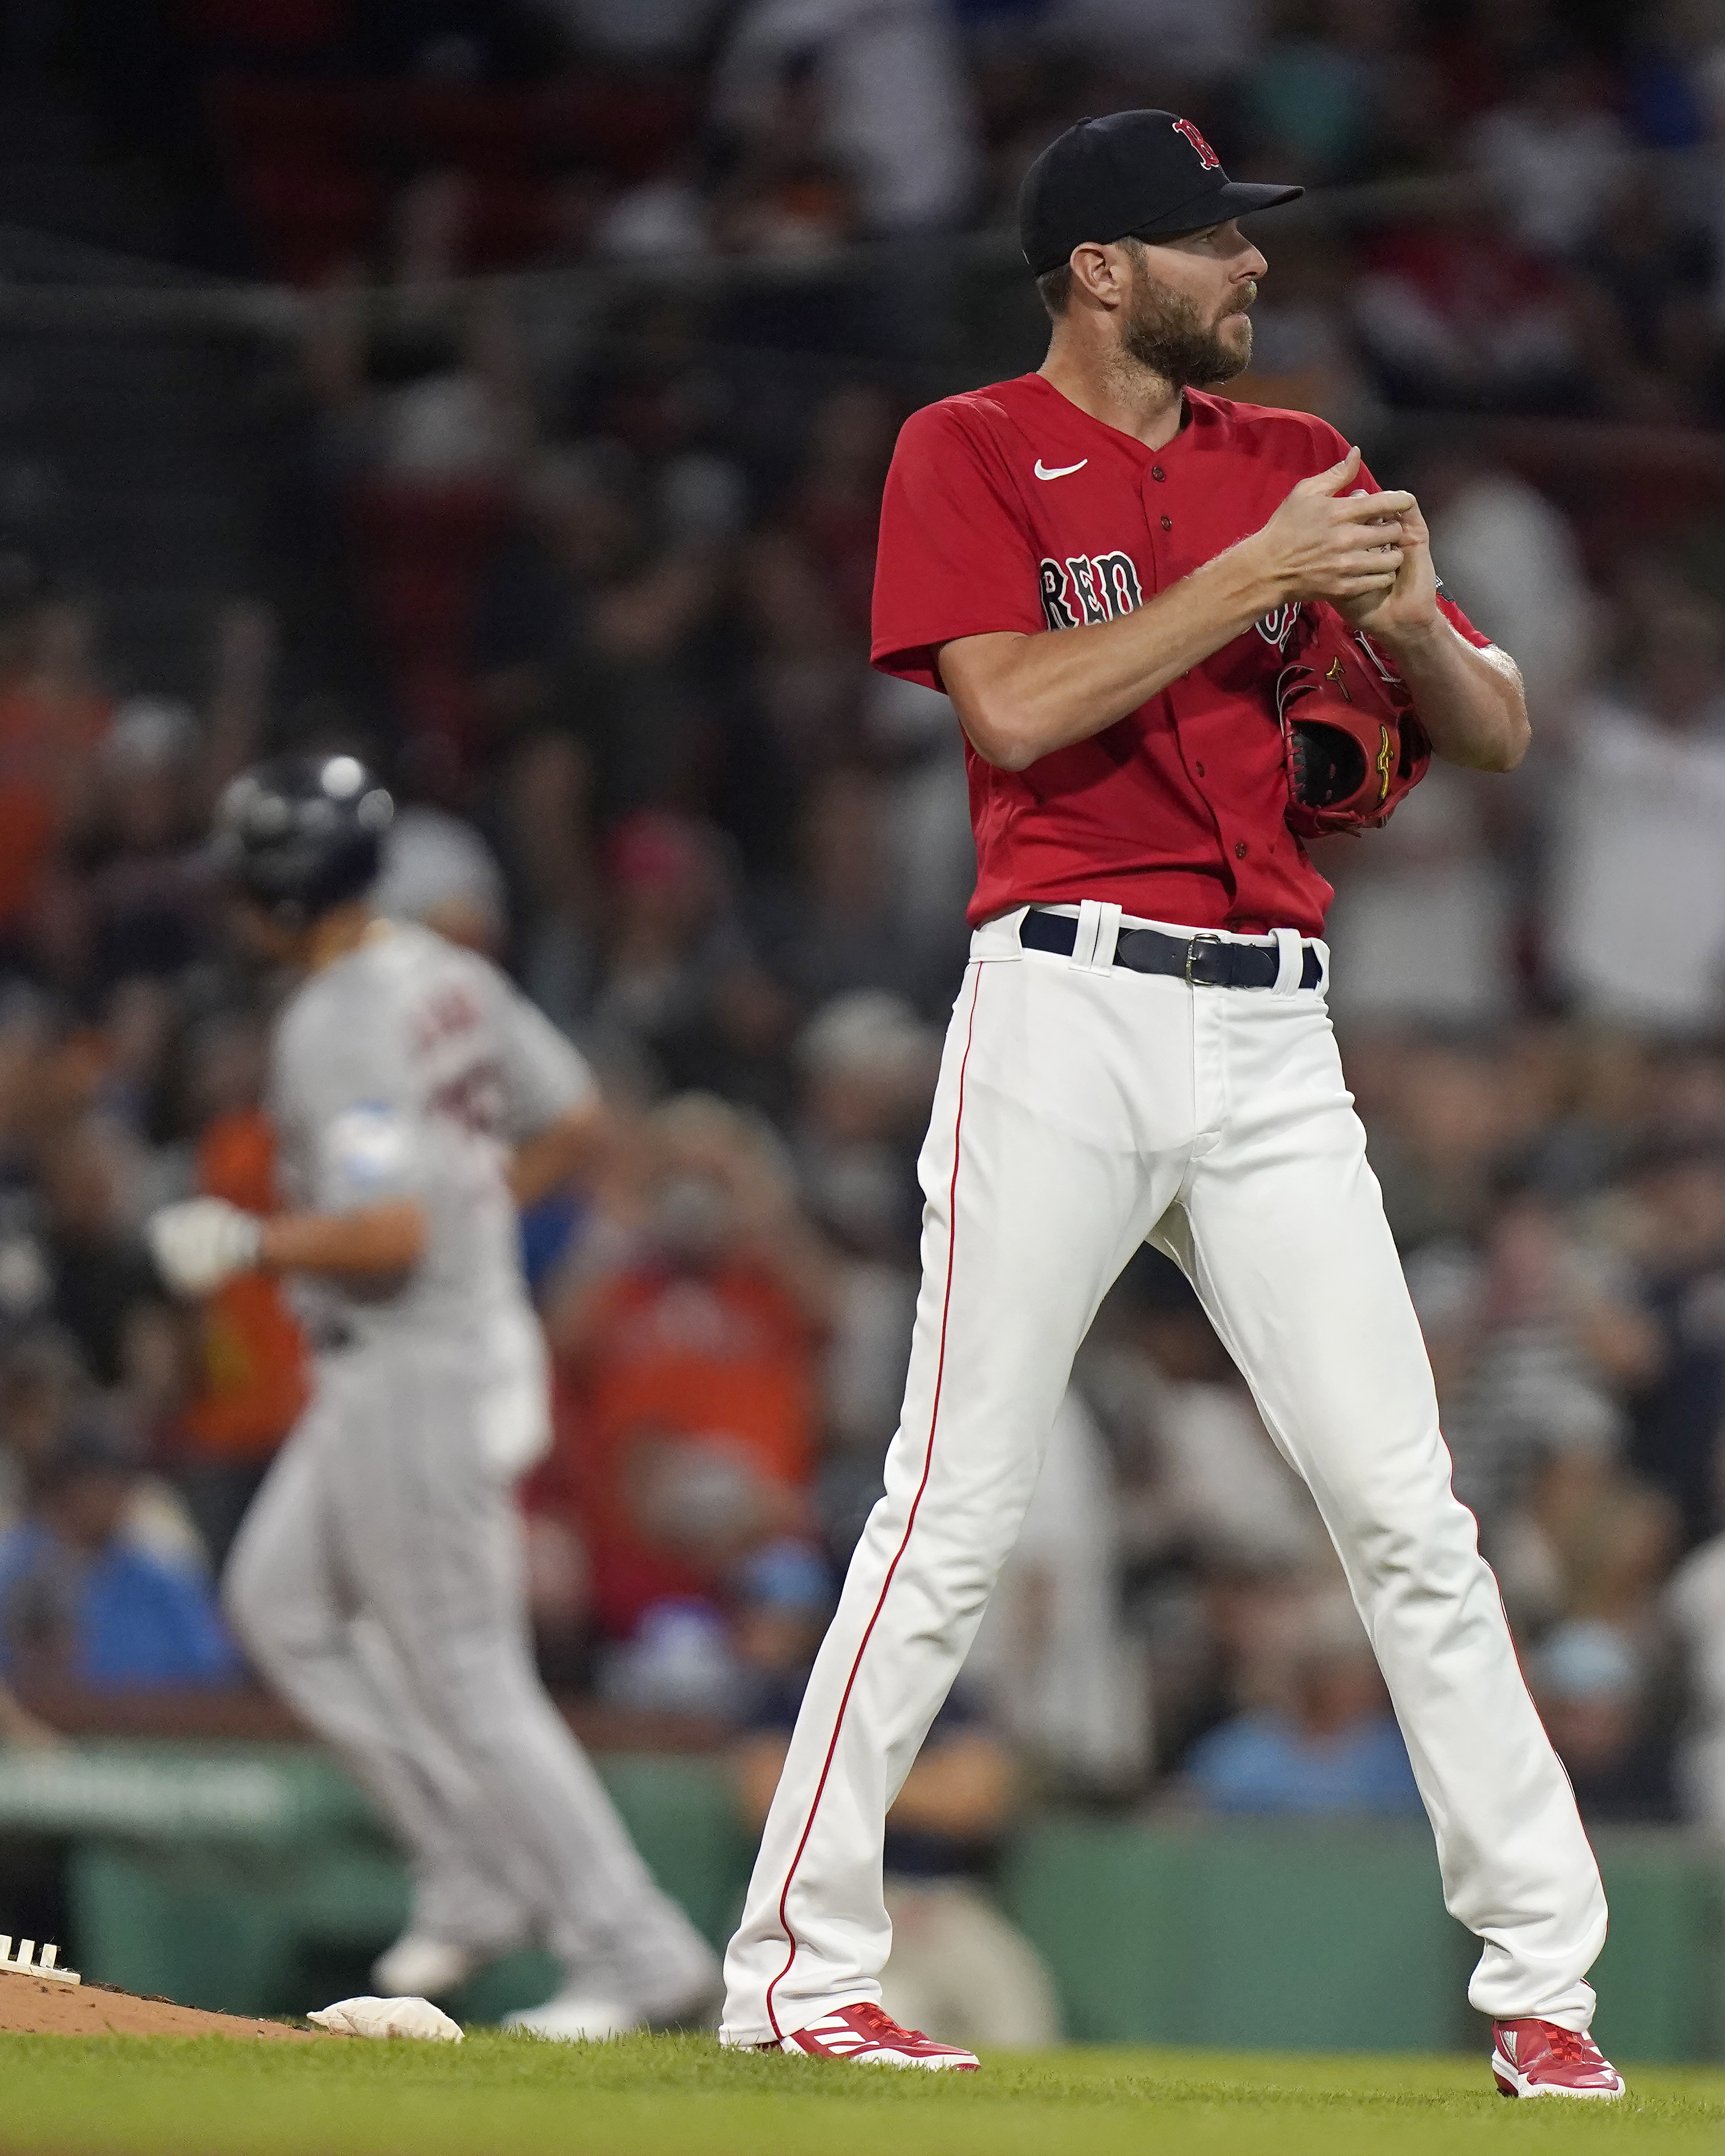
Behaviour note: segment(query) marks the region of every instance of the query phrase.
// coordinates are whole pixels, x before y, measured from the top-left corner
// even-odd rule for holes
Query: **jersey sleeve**
[[[495,977],[498,1005],[496,1019],[507,1131],[512,1141],[522,1141],[596,1096],[597,1086],[588,1063],[542,1013],[500,973]]]
[[[939,690],[936,655],[941,644],[959,637],[1001,631],[1034,634],[1045,630],[1036,550],[1023,511],[978,434],[950,405],[936,404],[911,415],[900,434],[883,495],[873,603],[872,664],[881,670]]]
[[[420,1193],[425,1179],[426,1153],[422,1110],[411,1092],[405,1055],[383,1029],[352,1027],[335,1041],[290,1018],[277,1050],[270,1111],[280,1142],[285,1194],[294,1206],[317,1213],[344,1214]]]
[[[1445,597],[1440,590],[1438,599],[1439,608],[1463,637],[1477,649],[1491,649],[1493,640],[1474,625],[1459,605]]]

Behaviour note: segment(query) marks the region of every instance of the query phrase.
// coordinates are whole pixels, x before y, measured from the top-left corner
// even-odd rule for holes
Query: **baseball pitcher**
[[[1180,1264],[1325,1517],[1386,1681],[1437,1840],[1447,1905],[1481,1942],[1470,1999],[1495,2025],[1492,2071],[1507,2095],[1612,2098],[1623,2083],[1588,2035],[1606,1905],[1569,1787],[1523,1686],[1495,1582],[1452,1490],[1430,1373],[1327,1016],[1326,886],[1301,839],[1381,823],[1435,755],[1486,771],[1512,768],[1529,741],[1517,670],[1439,594],[1418,504],[1374,484],[1355,451],[1322,420],[1212,394],[1247,365],[1260,254],[1237,222],[1301,190],[1230,182],[1197,127],[1171,113],[1137,110],[1079,123],[1042,153],[1023,188],[1021,238],[1054,327],[1040,371],[917,412],[901,432],[885,494],[875,600],[875,663],[948,694],[966,736],[978,867],[972,945],[923,1156],[923,1279],[901,1424],[802,1711],[727,1964],[726,2042],[897,2066],[968,2069],[974,2056],[891,2023],[877,2004],[890,1935],[881,1892],[881,1823],[967,1651],[1030,1496],[1076,1350],[1110,1283],[1147,1239]]]

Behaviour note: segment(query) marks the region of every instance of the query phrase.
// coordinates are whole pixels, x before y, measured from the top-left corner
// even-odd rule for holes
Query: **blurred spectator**
[[[886,767],[882,782],[886,870],[900,914],[900,932],[919,986],[919,1003],[932,1013],[949,1008],[968,957],[968,932],[964,916],[977,879],[962,730],[945,696],[896,677],[875,675],[865,693],[865,731]]]
[[[54,913],[70,897],[56,855],[60,843],[84,812],[92,760],[108,716],[108,701],[96,680],[92,662],[90,620],[83,606],[48,594],[38,567],[26,557],[13,552],[0,556],[0,948],[11,965],[32,968],[44,942],[51,955],[56,945]]]
[[[711,251],[714,239],[711,208],[701,186],[698,161],[691,155],[680,160],[676,167],[624,191],[609,203],[598,219],[593,238],[594,252],[603,257],[619,261],[688,260]]]
[[[1588,1200],[1620,1173],[1652,1131],[1684,1137],[1702,1136],[1715,1126],[1704,1116],[1697,1122],[1677,1098],[1696,1059],[1666,1045],[1656,1058],[1648,1043],[1628,1033],[1550,1019],[1522,1022],[1508,1040],[1503,1066],[1508,1091],[1518,1101],[1518,1158],[1526,1180],[1562,1204]],[[1669,1111],[1660,1105],[1661,1073],[1673,1090]]]
[[[1122,1794],[1142,1784],[1150,1762],[1152,1701],[1144,1643],[1127,1633],[1123,1605],[1124,1540],[1117,1479],[1102,1434],[1076,1392],[1069,1391],[1051,1430],[1045,1463],[1020,1534],[999,1579],[966,1667],[966,1683],[987,1697],[998,1726],[1050,1785],[1092,1794]]]
[[[834,769],[811,783],[805,794],[798,834],[798,878],[773,906],[762,909],[763,952],[774,973],[804,1009],[814,1009],[834,998],[870,991],[908,997],[918,986],[913,957],[901,933],[901,908],[888,882],[881,788],[870,773],[853,767]]]
[[[608,1704],[640,1714],[665,1714],[733,1722],[743,1705],[743,1676],[732,1649],[726,1613],[716,1599],[694,1595],[663,1595],[645,1606],[629,1637],[602,1646],[598,1666],[598,1691]]]
[[[888,1816],[885,1861],[886,1909],[892,1923],[892,1949],[881,1975],[881,2005],[905,2025],[961,2030],[958,2041],[1015,2050],[1047,2049],[1060,2041],[1059,2013],[1051,1981],[1031,1945],[993,1905],[983,1883],[1018,1807],[1019,1779],[1011,1749],[994,1731],[962,1681],[937,1716]],[[741,1810],[752,1832],[763,1822],[779,1776],[807,1673],[806,1665],[760,1702],[748,1733],[732,1749]]]
[[[800,776],[855,756],[863,739],[863,712],[875,693],[867,665],[870,612],[881,488],[895,438],[896,414],[892,401],[878,390],[859,383],[832,393],[814,412],[803,464],[773,519],[752,542],[743,562],[743,601],[757,647],[753,665],[754,687],[773,734]]]
[[[1598,1620],[1615,1627],[1641,1654],[1651,1653],[1658,1631],[1657,1595],[1678,1545],[1674,1511],[1668,1500],[1609,1461],[1573,1461],[1546,1469],[1534,1485],[1526,1523],[1534,1538],[1538,1559],[1548,1568],[1551,1593],[1548,1614]],[[1536,1621],[1524,1625],[1529,1634],[1538,1628]]]
[[[13,1338],[0,1358],[0,1525],[16,1525],[23,1516],[32,1481],[75,1430],[91,1421],[103,1426],[114,1422],[123,1433],[131,1424],[124,1403],[105,1398],[93,1387],[71,1339],[49,1324],[27,1328]],[[165,1568],[201,1579],[210,1573],[209,1553],[183,1498],[166,1479],[134,1467],[119,1529],[124,1543]]]
[[[1531,1658],[1530,1686],[1553,1745],[1569,1775],[1584,1819],[1589,1823],[1665,1820],[1674,1815],[1668,1751],[1657,1725],[1646,1671],[1634,1645],[1617,1627],[1595,1619],[1580,1619],[1556,1626],[1540,1643]]]
[[[1641,627],[1624,677],[1576,712],[1555,819],[1546,937],[1554,976],[1590,1017],[1681,1034],[1717,1027],[1725,993],[1725,619],[1711,602],[1674,598],[1653,608]]]
[[[124,1450],[98,1421],[74,1424],[32,1471],[28,1514],[0,1541],[0,1669],[34,1684],[69,1680],[99,1691],[218,1686],[238,1681],[239,1661],[223,1631],[208,1585],[165,1566],[128,1543],[121,1532],[136,1471]]]
[[[377,912],[392,919],[418,921],[447,938],[497,961],[502,957],[507,937],[506,895],[501,868],[473,825],[427,803],[399,804],[386,839],[382,870],[372,897]]]
[[[974,101],[953,27],[935,0],[895,0],[883,7],[861,0],[750,0],[737,17],[714,80],[712,116],[719,126],[750,140],[783,118],[782,92],[787,74],[805,74],[819,101],[819,146],[855,184],[865,224],[880,234],[951,227],[968,211],[978,168]]]
[[[279,1446],[298,1419],[311,1393],[305,1342],[276,1277],[259,1271],[238,1276],[197,1306],[191,1320],[196,1329],[195,1373],[178,1419],[177,1479],[218,1571]],[[225,1029],[225,1065],[205,1040],[204,1086],[209,1110],[198,1147],[197,1188],[264,1216],[277,1210],[275,1136],[259,1100],[263,1074],[263,1044],[258,1027],[231,1020]],[[219,1089],[210,1081],[222,1071],[228,1085]]]
[[[730,1597],[734,1654],[742,1675],[742,1694],[748,1717],[778,1711],[789,1687],[800,1688],[819,1648],[835,1600],[833,1570],[819,1553],[800,1540],[788,1537],[766,1545],[747,1559],[732,1582]]]
[[[1389,1223],[1404,1255],[1438,1237],[1469,1235],[1483,1223],[1490,1207],[1492,1175],[1514,1144],[1526,1136],[1526,1104],[1509,1082],[1503,1052],[1488,1034],[1467,1034],[1451,1038],[1389,1034],[1353,1043],[1353,1076]]]
[[[1433,1362],[1457,1495],[1484,1524],[1486,1554],[1497,1558],[1494,1538],[1519,1521],[1537,1478],[1564,1471],[1582,1476],[1591,1489],[1593,1470],[1620,1456],[1625,1430],[1613,1394],[1644,1383],[1659,1367],[1660,1342],[1622,1269],[1604,1252],[1578,1247],[1541,1194],[1524,1188],[1505,1192],[1493,1213],[1477,1254],[1456,1245],[1429,1245],[1409,1262],[1409,1283]]]
[[[714,208],[714,234],[727,249],[752,257],[809,263],[860,237],[863,215],[857,173],[825,147],[832,135],[825,85],[816,53],[801,49],[777,59],[771,85],[756,103],[738,143],[738,154]],[[799,304],[800,296],[780,290],[761,295],[768,338],[773,343],[800,344],[811,331],[818,347],[824,346],[818,316],[832,307],[831,293],[823,290],[808,296],[814,304]]]
[[[1674,1760],[1675,1784],[1683,1815],[1717,1842],[1725,1842],[1725,1535],[1717,1535],[1686,1557],[1671,1578],[1665,1593],[1665,1611],[1681,1657],[1684,1712]],[[1725,1472],[1725,1446],[1715,1450],[1716,1466]]]
[[[1252,314],[1254,336],[1251,367],[1235,386],[1240,397],[1250,402],[1313,412],[1327,419],[1353,440],[1369,433],[1381,415],[1372,383],[1360,363],[1346,319],[1352,261],[1333,237],[1297,225],[1285,236],[1278,235],[1271,273],[1264,281]],[[1421,491],[1422,507],[1430,508]]]
[[[899,1419],[918,1283],[916,1260],[922,1208],[915,1166],[939,1060],[940,1040],[900,998],[868,990],[839,998],[818,1011],[796,1044],[798,1095],[791,1142],[803,1203],[836,1250],[831,1329],[823,1361],[824,1447],[818,1501],[822,1525],[836,1559],[847,1558],[880,1491],[883,1460]]]
[[[1506,807],[1502,788],[1494,792],[1476,774],[1437,762],[1368,850],[1348,839],[1322,843],[1313,855],[1336,891],[1325,931],[1333,954],[1329,1001],[1343,1024],[1415,1024],[1466,1029],[1502,1023],[1517,1006],[1515,886],[1499,844]]]
[[[311,320],[304,362],[309,385],[326,411],[324,454],[331,474],[341,478],[369,470],[428,483],[496,474],[521,448],[524,414],[503,319],[457,283],[470,244],[474,203],[471,185],[459,172],[433,169],[405,184],[391,206],[375,280],[357,263],[329,285]]]
[[[901,407],[879,385],[855,382],[825,397],[810,417],[802,467],[778,515],[793,544],[811,563],[830,593],[844,630],[866,653],[879,526],[879,501],[898,429]]]
[[[1147,1249],[1133,1259],[1103,1307],[1075,1373],[1078,1390],[1104,1429],[1111,1454],[1114,1527],[1096,1535],[1102,1557],[1120,1566],[1127,1636],[1088,1674],[1076,1697],[1094,1701],[1111,1683],[1118,1687],[1117,1759],[1152,1738],[1158,1765],[1173,1765],[1196,1736],[1232,1712],[1243,1697],[1255,1697],[1268,1649],[1318,1583],[1331,1584],[1337,1575],[1327,1538],[1309,1493],[1276,1449],[1245,1386],[1187,1283],[1168,1259]]]
[[[630,1638],[603,1650],[598,1687],[608,1702],[638,1712],[675,1713],[743,1726],[763,1710],[773,1712],[787,1684],[799,1690],[831,1613],[832,1577],[823,1557],[804,1541],[788,1536],[763,1543],[738,1562],[714,1599],[670,1598],[652,1604]]]
[[[1466,148],[1470,162],[1476,163],[1494,193],[1497,210],[1523,243],[1541,256],[1565,257],[1577,254],[1609,196],[1628,146],[1621,126],[1610,108],[1602,71],[1579,51],[1558,49],[1543,57],[1531,70],[1520,96],[1489,111],[1476,124]]]
[[[1183,1779],[1204,1809],[1221,1814],[1418,1815],[1421,1803],[1399,1730],[1389,1712],[1371,1649],[1350,1602],[1332,1601],[1310,1609],[1287,1645],[1281,1703],[1250,1710],[1200,1738],[1184,1762]]]
[[[902,998],[880,990],[864,990],[837,998],[821,1007],[798,1039],[795,1052],[801,1086],[793,1142],[800,1188],[815,1220],[845,1250],[860,1256],[912,1265],[916,1254],[922,1209],[915,1166],[940,1059],[940,1040]]]
[[[778,1106],[783,1096],[778,1057],[790,1029],[793,1006],[762,968],[733,910],[733,889],[722,844],[712,829],[670,812],[642,811],[612,832],[604,850],[611,896],[597,989],[583,1013],[583,1039],[601,1065],[639,1096],[699,1088],[765,1106]]]
[[[1353,293],[1353,323],[1392,403],[1423,408],[1549,413],[1571,410],[1584,401],[1584,357],[1574,287],[1567,272],[1522,249],[1507,232],[1456,215],[1450,222],[1389,230],[1370,244]]]
[[[640,1158],[608,1250],[588,1250],[547,1310],[547,1330],[563,1371],[563,1452],[549,1480],[563,1479],[592,1566],[593,1605],[601,1629],[612,1638],[628,1639],[655,1604],[714,1595],[734,1567],[759,1545],[806,1527],[817,1426],[817,1352],[830,1322],[834,1288],[829,1254],[800,1217],[772,1139],[718,1101],[695,1096],[668,1103],[639,1133]]]
[[[1512,653],[1521,669],[1535,726],[1551,715],[1566,716],[1570,701],[1588,676],[1595,659],[1600,608],[1588,584],[1574,534],[1563,516],[1538,490],[1446,429],[1415,461],[1406,482],[1416,491],[1430,529],[1433,555],[1449,595],[1483,632]]]
[[[632,451],[619,441],[602,439],[540,453],[526,473],[521,496],[526,521],[506,536],[491,559],[479,598],[471,656],[490,725],[500,744],[549,737],[579,760],[579,808],[604,824],[625,809],[687,798],[697,757],[700,706],[693,648],[718,598],[720,554],[735,508],[721,483],[711,489],[682,483],[701,476],[695,466],[678,465],[649,480]],[[563,833],[564,844],[579,844],[579,829]]]
[[[1626,1177],[1620,1193],[1626,1209],[1620,1228],[1628,1255],[1640,1265],[1646,1302],[1659,1337],[1656,1362],[1634,1402],[1633,1455],[1636,1466],[1672,1502],[1686,1545],[1701,1543],[1725,1526],[1714,1462],[1716,1443],[1725,1425],[1725,1150],[1717,1138],[1697,1136],[1651,1144]]]
[[[1702,418],[1716,397],[1714,346],[1707,316],[1713,254],[1701,213],[1687,201],[1687,190],[1672,190],[1668,176],[1641,167],[1625,169],[1616,179],[1579,259],[1585,274],[1590,362],[1604,410],[1624,419],[1681,424]]]
[[[1394,47],[1399,10],[1395,0],[1315,0],[1315,4],[1283,10],[1280,31],[1262,45],[1240,78],[1239,91],[1255,145],[1255,164],[1308,184],[1353,177],[1366,164],[1377,131],[1387,53]]]
[[[90,973],[96,984],[179,974],[204,954],[210,939],[213,890],[207,870],[198,858],[208,803],[201,785],[203,745],[196,714],[186,705],[162,698],[138,697],[119,707],[94,757],[90,802],[78,847],[88,880]]]
[[[1125,1486],[1120,1502],[1126,1546],[1141,1560],[1178,1547],[1303,1565],[1322,1559],[1327,1546],[1321,1523],[1301,1481],[1277,1452],[1243,1383],[1187,1282],[1168,1260],[1147,1249],[1134,1258],[1117,1285],[1079,1363],[1078,1381],[1108,1429]]]
[[[69,1335],[91,1376],[101,1387],[126,1386],[146,1411],[160,1407],[173,1381],[162,1365],[177,1356],[175,1320],[137,1234],[131,1187],[136,1157],[110,1122],[85,1112],[47,1132],[37,1158],[43,1208],[39,1247],[51,1282],[47,1312]]]

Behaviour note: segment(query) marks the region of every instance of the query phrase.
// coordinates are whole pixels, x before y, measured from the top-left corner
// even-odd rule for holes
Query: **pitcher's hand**
[[[1413,495],[1400,490],[1358,495],[1346,492],[1360,472],[1360,454],[1357,447],[1336,465],[1298,482],[1249,545],[1260,553],[1264,571],[1285,600],[1376,603],[1391,593],[1401,567],[1400,517],[1415,506]]]
[[[1353,626],[1362,629],[1394,649],[1398,644],[1430,634],[1442,619],[1438,607],[1436,579],[1431,557],[1428,528],[1416,501],[1399,515],[1399,567],[1389,588],[1334,602]]]

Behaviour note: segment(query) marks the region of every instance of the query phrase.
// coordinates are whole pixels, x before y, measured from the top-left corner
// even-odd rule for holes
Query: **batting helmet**
[[[251,768],[234,779],[223,793],[216,814],[213,849],[217,860],[232,882],[250,901],[284,927],[298,928],[369,889],[379,873],[382,837],[394,815],[392,798],[362,763],[349,754],[282,756]]]

